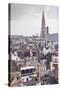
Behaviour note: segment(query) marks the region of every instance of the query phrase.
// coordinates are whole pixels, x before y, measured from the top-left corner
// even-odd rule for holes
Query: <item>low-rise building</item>
[[[50,69],[53,70],[53,74],[54,72],[53,76],[56,77],[54,78],[58,80],[58,56],[54,56],[56,55],[52,56],[52,61],[50,63]]]
[[[15,61],[13,60],[8,60],[9,66],[10,64],[10,69],[8,75],[9,73],[9,79],[10,77],[9,84],[11,86],[20,86],[21,82],[21,75],[19,67],[17,66]]]

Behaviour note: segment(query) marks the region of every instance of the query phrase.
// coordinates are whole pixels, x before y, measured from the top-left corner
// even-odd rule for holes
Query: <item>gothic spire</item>
[[[42,18],[42,27],[46,26],[45,25],[45,20],[44,15],[44,11],[43,9]]]

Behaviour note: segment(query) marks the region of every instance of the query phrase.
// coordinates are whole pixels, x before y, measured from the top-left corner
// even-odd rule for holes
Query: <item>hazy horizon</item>
[[[28,36],[37,35],[37,33],[39,37],[40,35],[41,27],[42,17],[42,13],[44,9],[45,22],[47,27],[48,25],[49,29],[49,34],[58,33],[58,7],[56,6],[51,6],[43,5],[39,5],[25,4],[11,4],[11,35],[19,35]]]

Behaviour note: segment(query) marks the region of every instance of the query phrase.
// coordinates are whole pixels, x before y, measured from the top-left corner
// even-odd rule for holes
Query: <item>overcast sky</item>
[[[58,7],[56,6],[50,6],[36,5],[21,4],[11,4],[11,34],[16,35],[29,35],[27,36],[32,35],[36,35],[36,34],[40,35],[41,28],[42,14],[42,13],[44,9],[45,22],[47,27],[48,25],[49,29],[49,33],[58,33]]]

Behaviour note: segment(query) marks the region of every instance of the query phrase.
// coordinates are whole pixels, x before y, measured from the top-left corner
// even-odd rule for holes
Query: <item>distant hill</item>
[[[58,33],[54,33],[56,34],[49,34],[48,36],[48,40],[57,41],[58,43]]]

